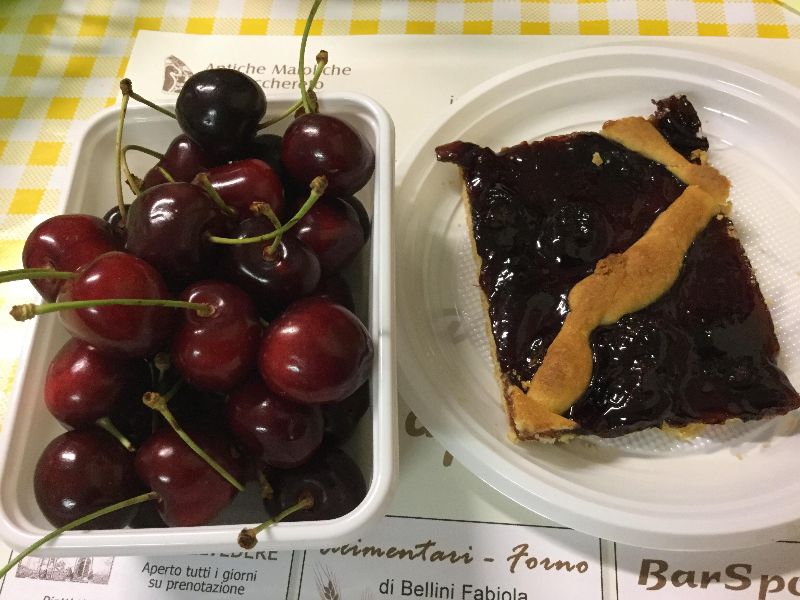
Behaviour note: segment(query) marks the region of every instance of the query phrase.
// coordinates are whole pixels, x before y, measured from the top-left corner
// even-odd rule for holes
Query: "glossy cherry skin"
[[[174,309],[152,306],[133,306],[112,305],[88,308],[61,310],[59,316],[62,323],[70,334],[102,350],[142,358],[153,355],[163,347],[174,329],[175,318]],[[109,252],[99,256],[78,271],[78,277],[66,281],[58,297],[58,302],[122,298],[167,299],[169,295],[163,279],[155,269],[143,260],[125,252]]]
[[[265,505],[269,513],[273,515],[297,503],[306,495],[310,495],[314,502],[312,508],[299,510],[285,519],[289,521],[313,521],[333,519],[347,514],[357,507],[366,495],[367,487],[363,476],[357,464],[339,448],[324,445],[309,462],[296,469],[271,473],[268,479],[276,492],[271,499],[265,501]]]
[[[201,71],[191,76],[185,83],[178,96],[176,103],[176,116],[181,129],[200,145],[219,158],[234,156],[252,141],[257,131],[257,125],[266,112],[267,103],[263,90],[259,84],[247,75],[232,69],[219,68]]]
[[[225,249],[221,267],[224,278],[237,284],[254,297],[260,310],[271,317],[297,299],[307,295],[315,289],[319,282],[321,273],[319,262],[315,254],[304,244],[295,238],[284,235],[274,253],[270,254],[267,249],[272,245],[272,240],[261,243],[244,244],[231,246]],[[241,222],[237,227],[233,236],[238,238],[253,237],[274,231],[272,224],[265,217],[252,217]]]
[[[172,341],[171,354],[174,367],[190,385],[203,390],[222,392],[230,390],[254,370],[262,331],[255,305],[249,296],[239,288],[227,282],[207,280],[190,285],[180,296],[181,300],[210,304],[214,310],[210,316],[200,316],[194,311],[184,311],[178,318],[180,323]]]
[[[162,428],[146,440],[136,452],[135,467],[139,478],[151,489],[159,494],[158,507],[160,516],[167,525],[186,527],[206,524],[214,518],[229,504],[238,491],[203,460],[170,428]],[[242,469],[227,439],[222,435],[199,429],[185,428],[189,436],[235,478],[241,481]]]
[[[372,147],[363,136],[342,120],[327,114],[312,113],[300,116],[291,123],[284,134],[281,153],[281,161],[288,175],[297,182],[307,185],[317,176],[324,175],[328,178],[328,194],[335,196],[350,196],[365,186],[374,171],[375,157]]]
[[[59,527],[87,514],[142,493],[143,489],[136,475],[133,464],[133,455],[122,447],[117,440],[103,430],[95,428],[68,431],[58,436],[47,445],[37,463],[33,475],[35,499],[43,514],[52,525]],[[126,526],[135,515],[138,507],[132,506],[109,514],[89,522],[82,528],[89,529],[120,528]]]
[[[318,200],[291,230],[291,234],[301,241],[314,251],[325,274],[335,273],[351,263],[366,242],[364,231],[357,212],[349,203],[337,197],[326,195]]]
[[[257,376],[248,380],[227,397],[227,423],[232,434],[245,448],[249,454],[270,466],[281,468],[294,468],[307,461],[323,441],[323,419],[319,406],[298,404],[284,399],[271,392]]]
[[[182,288],[189,282],[202,277],[212,270],[220,246],[207,241],[207,234],[226,235],[228,230],[228,221],[214,202],[200,187],[185,182],[165,183],[148,189],[136,198],[128,212],[126,250],[149,262],[162,274],[169,285],[174,288]]]
[[[245,159],[216,167],[205,171],[205,175],[227,205],[236,210],[241,220],[253,216],[249,206],[254,202],[262,202],[268,204],[280,220],[284,217],[284,202],[283,187],[280,179],[276,172],[265,162],[255,159]],[[201,185],[199,176],[192,181],[197,185]]]
[[[198,173],[205,171],[214,165],[214,161],[202,147],[185,134],[179,134],[170,144],[161,159],[146,173],[141,186],[142,190],[168,182],[168,181],[157,167],[163,168],[175,181],[186,182],[191,182]]]
[[[111,417],[116,405],[127,400],[131,394],[137,395],[140,405],[147,373],[146,363],[139,359],[130,359],[115,353],[103,352],[81,340],[73,338],[65,343],[50,363],[44,385],[44,401],[48,409],[55,418],[71,428],[86,427],[103,417]]]
[[[267,386],[274,392],[288,399],[303,403],[319,403],[340,401],[355,392],[368,379],[373,356],[373,345],[368,331],[355,315],[340,305],[322,297],[308,297],[295,302],[269,324],[265,331],[259,355],[259,370]]]
[[[94,216],[82,214],[65,214],[52,217],[37,225],[27,237],[22,253],[22,263],[24,268],[52,268],[58,271],[68,271],[73,272],[99,255],[110,251],[122,249],[122,243],[115,235],[113,228],[104,220]],[[61,279],[36,279],[30,281],[46,301],[51,302],[55,300],[65,280]]]

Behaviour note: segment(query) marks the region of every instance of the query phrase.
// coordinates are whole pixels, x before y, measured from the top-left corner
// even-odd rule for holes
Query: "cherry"
[[[218,68],[201,71],[193,75],[186,81],[179,94],[176,103],[176,116],[181,129],[204,148],[219,157],[231,156],[251,142],[256,134],[258,124],[266,111],[267,103],[262,87],[246,74],[230,69]]]
[[[340,198],[352,207],[356,212],[364,233],[364,238],[368,241],[371,235],[371,222],[370,217],[363,203],[354,196],[344,196]]]
[[[239,288],[227,282],[207,280],[190,285],[181,295],[181,299],[188,302],[208,304],[213,307],[212,315],[200,316],[194,311],[183,311],[180,317],[180,323],[172,342],[172,358],[175,368],[190,385],[205,390],[223,392],[231,389],[254,370],[262,331],[255,305],[249,296]]]
[[[72,428],[78,428],[90,425],[99,419],[110,417],[118,404],[126,401],[128,397],[138,395],[138,404],[141,405],[141,396],[145,389],[145,382],[149,374],[145,361],[127,358],[113,353],[103,352],[81,340],[73,338],[65,343],[50,363],[44,385],[44,400],[48,409],[59,421]]]
[[[272,392],[256,376],[249,379],[230,394],[227,400],[227,423],[231,432],[250,454],[270,466],[281,468],[293,468],[307,461],[323,440],[323,418],[318,406],[297,404],[283,399]]]
[[[287,521],[312,521],[332,519],[345,515],[355,509],[366,495],[366,483],[360,470],[354,461],[338,447],[323,446],[310,461],[296,469],[274,472],[269,478],[275,492],[271,498],[265,500],[265,506],[271,515],[297,503],[304,496],[312,496],[313,504],[310,508],[298,511],[283,519]]]
[[[284,199],[282,183],[277,173],[265,162],[255,159],[246,159],[212,168],[194,178],[193,183],[203,185],[203,175],[224,200],[225,204],[235,209],[241,219],[249,218],[252,214],[249,206],[254,202],[262,202],[268,204],[279,218],[283,217],[284,207]]]
[[[266,328],[259,354],[259,370],[268,387],[281,396],[301,403],[318,403],[339,401],[354,393],[368,378],[373,356],[373,345],[368,331],[352,312],[326,298],[308,297],[293,303]]]
[[[370,407],[370,397],[369,386],[367,382],[354,393],[341,401],[326,403],[321,405],[324,424],[324,441],[337,445],[341,445],[351,437],[361,419]]]
[[[201,458],[171,429],[163,428],[152,435],[137,451],[134,463],[139,478],[159,496],[158,503],[159,515],[168,526],[190,526],[206,524],[218,515],[230,502],[238,491],[215,471]],[[239,477],[242,470],[238,460],[234,455],[228,440],[221,435],[204,430],[190,430],[191,437],[230,472]]]
[[[308,184],[316,176],[323,175],[328,178],[328,193],[335,196],[349,196],[360,190],[369,180],[374,170],[375,158],[373,149],[363,136],[342,120],[328,114],[310,113],[296,118],[289,126],[284,134],[281,152],[281,161],[288,175],[299,183]]]
[[[73,272],[99,255],[114,250],[120,250],[122,245],[109,224],[99,217],[83,214],[65,214],[52,217],[37,225],[26,238],[22,253],[22,263],[25,268],[51,268],[58,271],[68,271]],[[46,301],[53,302],[65,281],[56,279],[38,279],[31,282]]]
[[[274,315],[293,301],[312,292],[319,282],[321,269],[317,257],[305,244],[290,236],[282,236],[276,248],[271,250],[273,241],[227,246],[221,264],[221,268],[224,278],[236,283],[253,296],[260,308],[270,316]],[[274,227],[265,217],[252,217],[241,222],[237,227],[234,235],[239,238],[253,237],[273,231]]]
[[[159,306],[127,306],[113,305],[65,310],[59,313],[62,324],[74,336],[102,350],[117,352],[134,357],[146,357],[156,353],[165,343],[174,329],[174,315],[170,309]],[[104,299],[139,298],[163,300],[168,294],[164,281],[156,270],[143,260],[123,252],[107,252],[80,268],[76,278],[66,281],[58,297],[58,303]]]
[[[115,206],[106,212],[102,218],[109,224],[114,235],[119,241],[118,249],[122,249],[124,246],[126,236],[125,229],[125,223],[120,212],[120,206]],[[129,204],[123,204],[126,215],[129,208]]]
[[[227,232],[228,222],[218,206],[200,187],[184,182],[176,182],[159,185],[145,191],[136,198],[128,210],[126,249],[156,267],[170,285],[180,287],[210,271],[214,262],[217,246],[206,241],[207,235]]]
[[[38,460],[34,472],[34,491],[37,504],[48,521],[55,526],[60,527],[78,518],[139,493],[142,488],[133,466],[133,455],[127,451],[109,434],[98,428],[90,428],[62,433],[49,443]],[[86,528],[93,529],[124,527],[133,517],[136,511],[134,506],[98,518],[87,524]]]
[[[167,184],[168,180],[159,169],[160,166],[171,176],[174,181],[191,182],[197,174],[206,170],[214,164],[212,159],[202,147],[185,134],[178,134],[172,141],[161,159],[146,174],[141,185],[141,191],[163,183]]]
[[[291,234],[311,248],[319,259],[323,272],[327,274],[337,272],[349,264],[365,244],[366,238],[358,213],[351,204],[337,197],[327,194],[316,202],[291,231]]]

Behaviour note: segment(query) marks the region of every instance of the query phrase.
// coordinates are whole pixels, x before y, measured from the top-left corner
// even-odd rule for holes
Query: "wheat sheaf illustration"
[[[318,567],[315,574],[317,587],[319,594],[320,600],[341,600],[339,589],[340,589],[339,585],[334,574],[326,565],[322,567]]]
[[[315,573],[316,584],[320,600],[343,600],[340,591],[340,586],[334,574],[328,566],[317,566]],[[372,590],[368,589],[363,589],[359,600],[375,600],[375,596]]]

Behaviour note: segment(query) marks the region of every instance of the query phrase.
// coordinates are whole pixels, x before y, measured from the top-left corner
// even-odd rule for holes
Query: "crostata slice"
[[[776,363],[779,347],[771,318],[751,267],[729,217],[729,181],[706,161],[708,142],[701,134],[698,115],[687,98],[674,96],[656,102],[656,111],[650,118],[632,117],[606,122],[600,132],[581,132],[556,136],[495,151],[459,140],[437,148],[437,159],[460,166],[464,197],[496,364],[512,435],[515,439],[559,439],[585,434],[609,437],[653,427],[693,432],[698,425],[723,423],[734,418],[749,420],[785,413],[800,406],[800,397]]]

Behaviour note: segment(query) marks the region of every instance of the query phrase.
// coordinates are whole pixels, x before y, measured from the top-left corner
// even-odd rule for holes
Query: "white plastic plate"
[[[796,163],[800,126],[800,91],[785,83],[715,57],[662,48],[634,46],[597,48],[562,54],[510,71],[478,87],[461,100],[406,154],[399,167],[397,284],[399,380],[401,397],[457,459],[494,488],[524,506],[561,524],[604,538],[644,547],[687,550],[744,547],[795,537],[800,531],[800,481],[794,475],[800,444],[796,414],[754,425],[714,428],[694,442],[680,442],[654,431],[607,442],[592,440],[553,445],[511,443],[490,356],[477,284],[477,274],[467,236],[457,168],[435,162],[435,146],[459,139],[498,149],[527,140],[578,130],[598,130],[606,119],[652,113],[650,100],[685,93],[697,109],[711,145],[709,160],[733,180],[733,217],[771,309],[782,348],[781,363],[795,386],[800,384],[800,173]]]
[[[333,521],[282,523],[259,535],[259,548],[290,549],[321,547],[349,537],[381,516],[397,477],[396,392],[393,335],[391,208],[394,166],[394,131],[390,117],[376,102],[362,95],[340,93],[320,96],[322,111],[345,119],[368,139],[376,151],[375,176],[357,196],[372,216],[372,237],[357,263],[346,272],[356,296],[357,311],[370,330],[376,350],[370,381],[372,405],[346,450],[360,465],[368,484],[367,496],[354,511]],[[63,428],[51,417],[42,400],[43,380],[50,360],[67,337],[54,314],[39,318],[28,353],[20,364],[0,442],[0,536],[11,547],[23,549],[52,529],[39,511],[33,496],[32,472],[42,450]],[[52,555],[152,555],[223,551],[236,548],[236,539],[244,524],[255,524],[265,518],[254,487],[239,496],[214,525],[188,528],[79,531],[66,533],[37,552]],[[94,117],[82,135],[68,172],[70,179],[61,212],[85,212],[101,216],[115,204],[115,160],[114,145],[118,111],[111,108]],[[152,110],[130,103],[123,141],[163,150],[180,131],[174,121]],[[269,97],[268,114],[280,114],[294,102],[295,97]],[[132,170],[142,176],[155,161],[150,157],[130,153]]]

